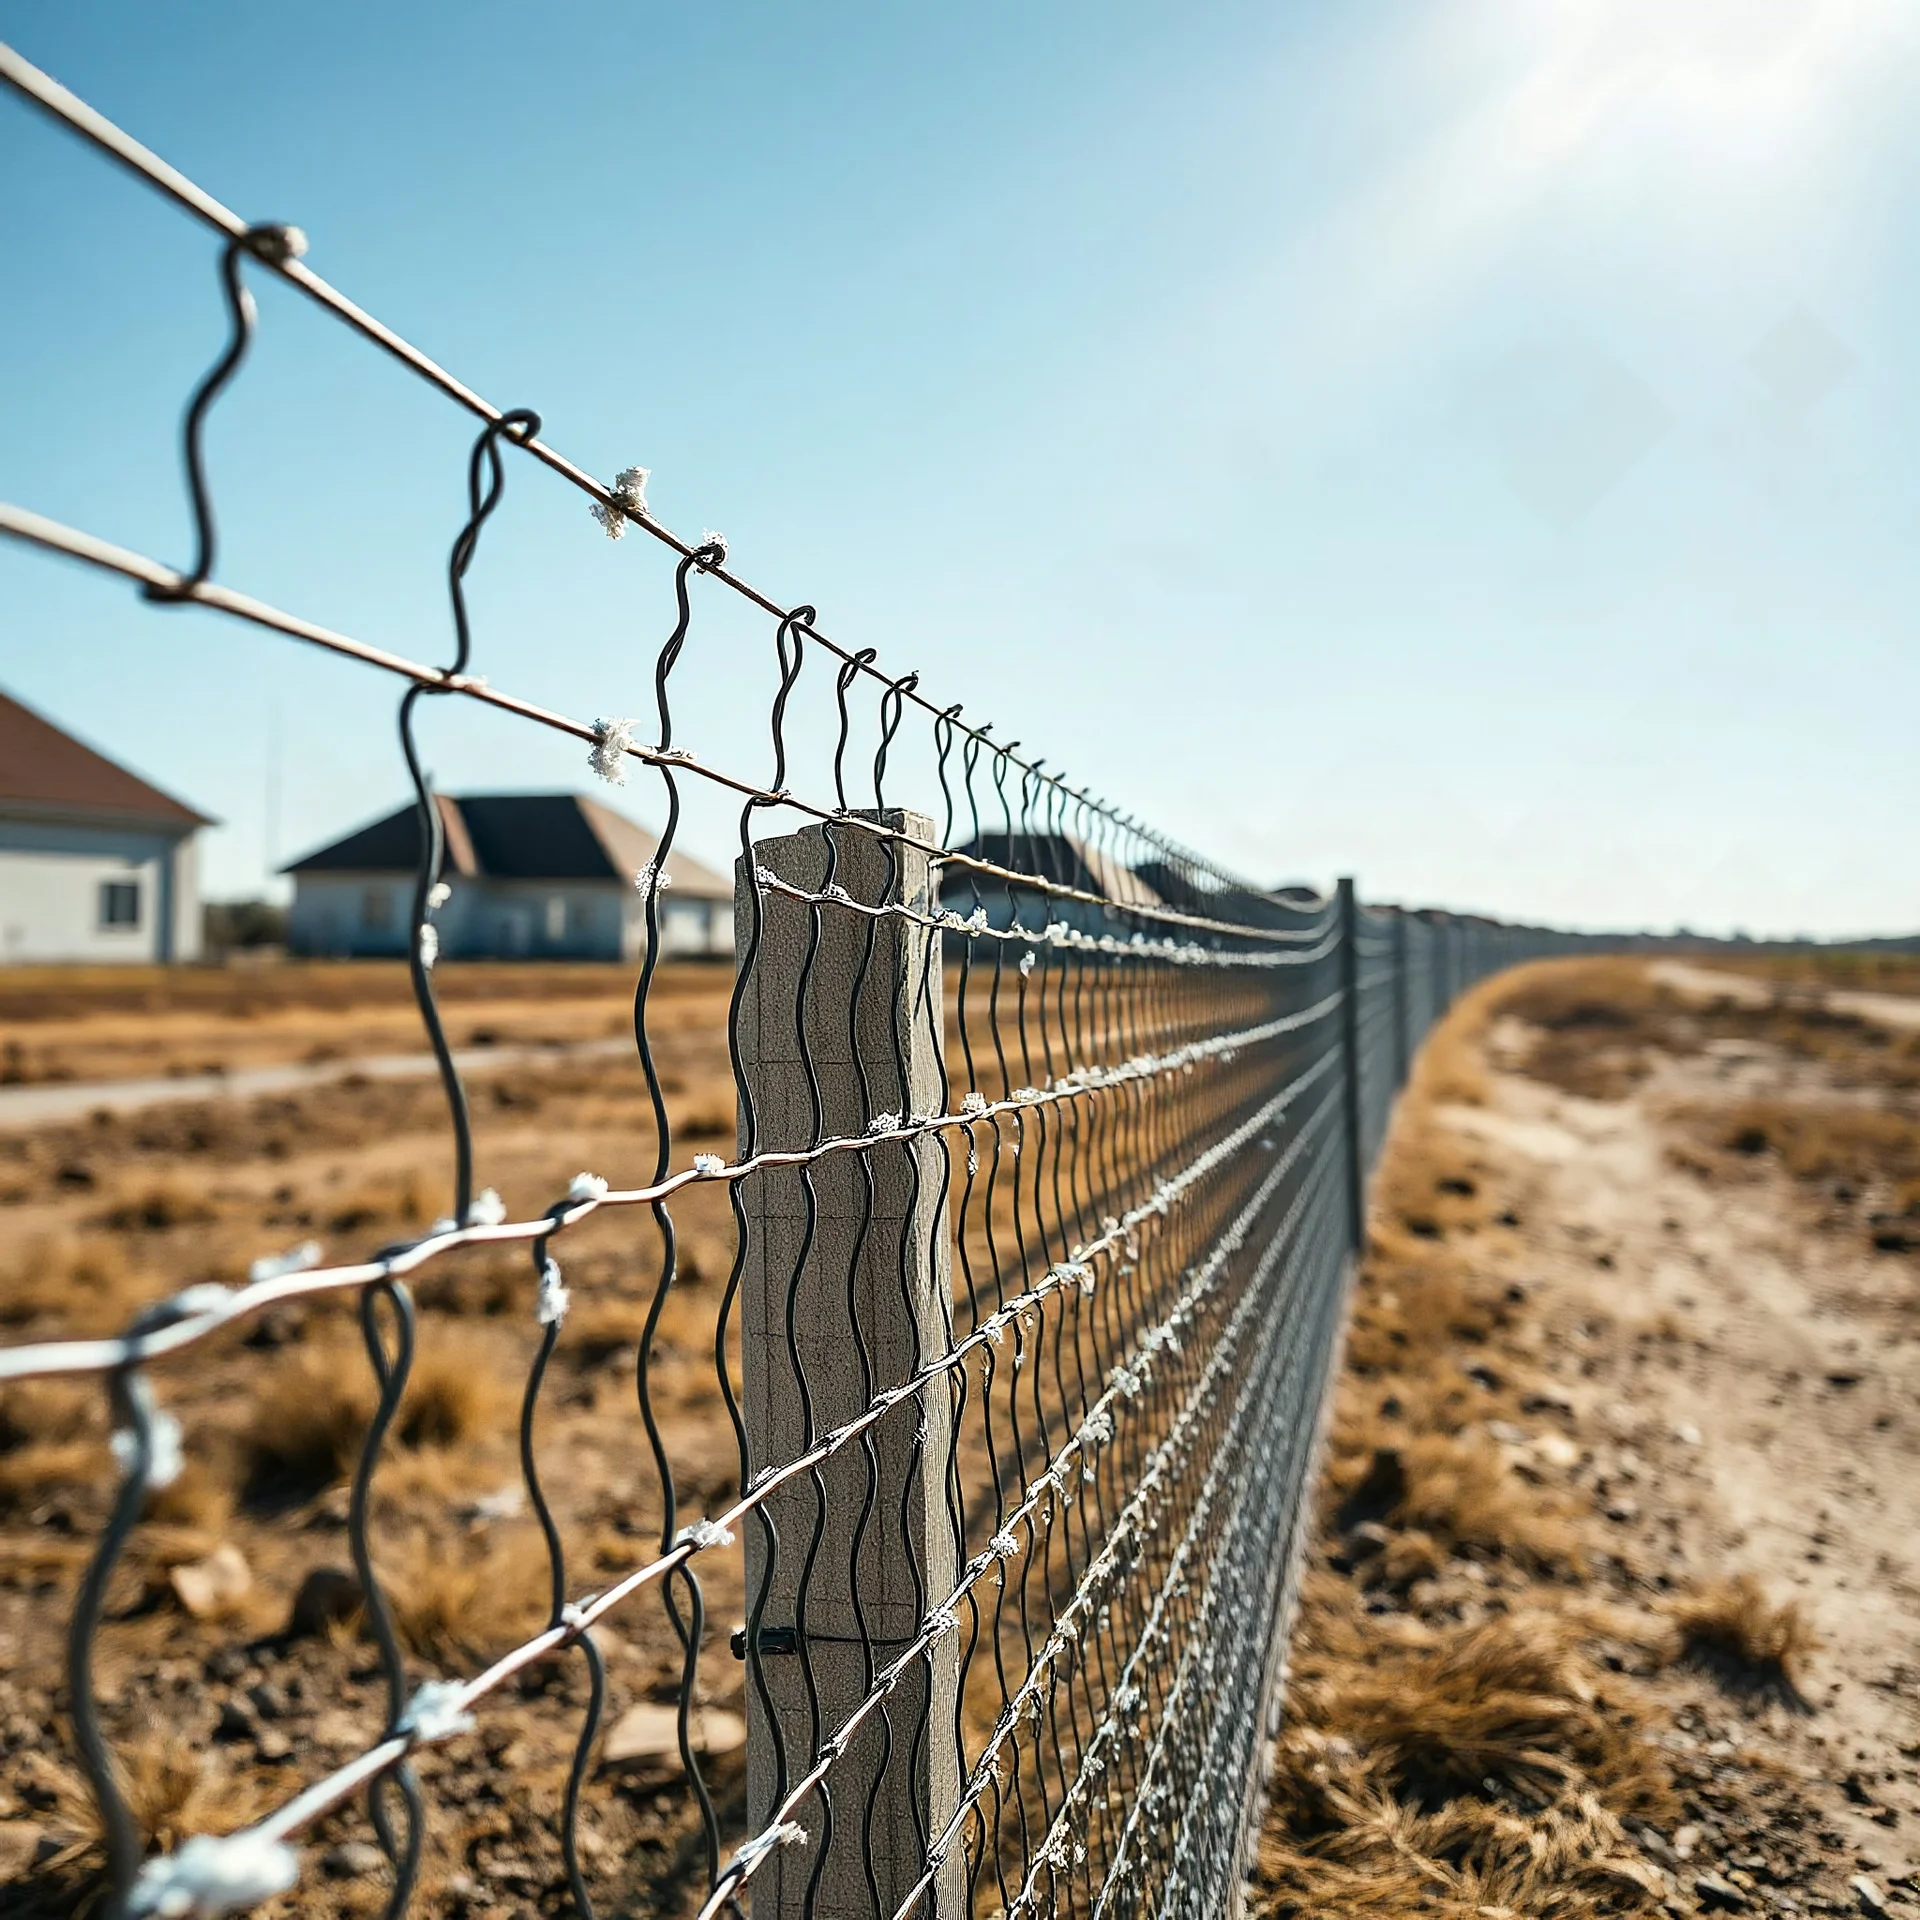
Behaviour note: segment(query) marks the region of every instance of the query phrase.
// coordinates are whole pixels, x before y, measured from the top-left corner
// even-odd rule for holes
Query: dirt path
[[[1590,1449],[1589,1485],[1620,1530],[1678,1579],[1751,1571],[1774,1595],[1797,1594],[1824,1645],[1810,1663],[1808,1712],[1774,1711],[1722,1731],[1788,1772],[1869,1872],[1898,1880],[1920,1865],[1920,1421],[1920,1323],[1912,1262],[1875,1254],[1860,1236],[1821,1232],[1788,1176],[1764,1164],[1703,1178],[1694,1116],[1805,1080],[1766,1052],[1723,1049],[1689,1059],[1667,1058],[1629,1100],[1591,1101],[1497,1069],[1486,1105],[1445,1109],[1443,1118],[1531,1190],[1529,1252],[1547,1299],[1546,1365],[1565,1378],[1574,1427]]]
[[[1747,978],[1625,958],[1547,963],[1475,988],[1424,1047],[1371,1187],[1369,1228],[1292,1645],[1292,1673],[1250,1906],[1257,1920],[1521,1920],[1696,1914],[1920,1916],[1920,1041],[1903,1020],[1840,1013],[1811,981],[1782,993]]]

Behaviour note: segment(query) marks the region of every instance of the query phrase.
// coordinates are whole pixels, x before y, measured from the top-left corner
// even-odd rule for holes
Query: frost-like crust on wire
[[[265,1255],[255,1259],[248,1268],[248,1284],[259,1284],[309,1269],[319,1264],[323,1251],[319,1241],[309,1239],[279,1254]]]
[[[227,1837],[196,1835],[183,1842],[174,1852],[151,1859],[142,1867],[126,1906],[130,1916],[157,1916],[161,1920],[211,1920],[247,1909],[291,1889],[299,1879],[299,1862],[294,1850],[283,1841],[266,1837],[255,1830],[244,1830]]]
[[[593,500],[588,503],[588,511],[612,541],[623,539],[627,529],[629,514],[644,515],[647,511],[645,492],[651,470],[637,465],[619,471],[610,486],[614,504]]]
[[[507,1217],[507,1208],[496,1189],[489,1187],[484,1189],[469,1202],[467,1224],[471,1226],[490,1227],[500,1225]]]
[[[463,1703],[464,1685],[457,1681],[431,1680],[419,1684],[395,1730],[411,1737],[418,1744],[432,1744],[472,1730],[476,1724],[474,1716]]]
[[[157,1410],[149,1417],[148,1432],[149,1454],[144,1483],[149,1490],[160,1490],[171,1486],[184,1470],[184,1435],[179,1419],[164,1410]],[[123,1474],[133,1474],[139,1462],[140,1448],[138,1434],[132,1428],[120,1428],[110,1435],[110,1449]]]
[[[807,1844],[809,1836],[807,1830],[794,1822],[784,1822],[757,1835],[742,1844],[735,1856],[735,1864],[749,1867],[765,1854],[782,1847]]]
[[[597,776],[611,785],[621,786],[627,783],[626,758],[634,743],[632,731],[634,723],[631,718],[596,717],[592,723],[593,737],[587,763]]]
[[[570,1291],[564,1283],[562,1271],[557,1262],[550,1258],[545,1261],[541,1272],[536,1322],[543,1326],[558,1325],[564,1322],[570,1303]]]

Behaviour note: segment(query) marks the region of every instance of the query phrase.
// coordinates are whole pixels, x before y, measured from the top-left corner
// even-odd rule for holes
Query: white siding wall
[[[9,962],[144,962],[197,959],[201,949],[197,857],[191,835],[179,839],[157,832],[0,817],[0,959]],[[102,924],[102,886],[109,882],[129,883],[138,888],[138,923],[132,927]]]
[[[516,882],[453,880],[448,901],[435,913],[441,952],[451,958],[474,957],[618,960],[638,957],[644,942],[644,911],[636,893],[613,882]],[[390,874],[321,873],[296,875],[288,942],[295,953],[353,956],[404,956],[413,880]],[[731,902],[664,898],[661,947],[665,954],[732,953]]]
[[[667,892],[662,895],[660,917],[661,952],[665,955],[731,954],[733,949],[732,908],[731,900],[711,900]],[[645,905],[636,894],[626,910],[625,945],[628,958],[637,958],[645,947]]]

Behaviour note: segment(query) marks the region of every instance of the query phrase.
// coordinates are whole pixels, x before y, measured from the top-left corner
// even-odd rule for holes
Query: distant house
[[[1113,904],[1112,908],[1000,877],[951,859],[941,870],[941,905],[964,916],[984,908],[989,926],[1004,929],[1017,923],[1035,932],[1056,921],[1090,934],[1128,934],[1144,920],[1115,911],[1117,907],[1158,907],[1163,903],[1150,884],[1126,865],[1078,836],[1055,832],[1015,833],[989,832],[957,849],[961,855],[1021,874],[1030,874]]]
[[[454,958],[634,959],[645,945],[645,898],[635,881],[654,864],[659,842],[647,830],[588,797],[563,794],[436,796],[446,842],[441,875],[450,893],[433,914],[441,954]],[[400,956],[407,952],[420,841],[417,810],[411,803],[284,868],[296,885],[288,922],[288,947],[296,954],[345,957]],[[659,892],[661,949],[666,954],[732,954],[732,886],[728,879],[676,850],[666,859],[666,887]]]
[[[0,959],[9,962],[172,962],[198,958],[201,924],[196,834],[210,819],[88,747],[30,709],[0,693]]]

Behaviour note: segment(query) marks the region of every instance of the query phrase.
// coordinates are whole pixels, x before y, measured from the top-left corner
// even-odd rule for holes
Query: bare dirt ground
[[[1255,1901],[1261,1913],[1575,1918],[1604,1912],[1920,1911],[1920,1568],[1920,1036],[1900,1014],[1920,1001],[1920,966],[1821,977],[1779,961],[1668,972],[1634,961],[1562,964],[1487,983],[1429,1043],[1375,1188],[1371,1254],[1357,1295]],[[0,1340],[117,1329],[134,1306],[308,1236],[339,1252],[413,1232],[447,1206],[447,1122],[433,1083],[355,1073],[346,1062],[418,1044],[400,969],[291,968],[278,975],[0,981],[13,1083],[66,1088],[200,1071],[208,1061],[342,1069],[326,1082],[0,1130]],[[302,1586],[346,1565],[344,1484],[372,1398],[350,1310],[322,1303],[265,1318],[164,1371],[195,1464],[143,1525],[110,1598],[96,1683],[144,1831],[157,1844],[242,1823],[367,1742],[385,1713],[379,1672],[348,1593],[302,1614]],[[512,1414],[536,1338],[527,1258],[470,1252],[421,1285],[420,1364],[375,1491],[374,1541],[415,1672],[467,1672],[539,1622],[544,1575],[537,1528],[518,1500]],[[0,1909],[25,1916],[85,1911],[100,1853],[68,1748],[60,1636],[112,1482],[97,1386],[0,1390]],[[582,1167],[621,1177],[651,1163],[652,1129],[637,1066],[580,1052],[625,1026],[629,985],[614,969],[446,969],[440,987],[456,1044],[512,1057],[473,1083],[481,1172],[519,1213],[546,1203]],[[633,1352],[658,1271],[653,1237],[612,1219],[569,1234],[565,1264],[578,1301],[542,1400],[538,1440],[580,1588],[649,1556],[661,1507],[635,1414]],[[432,1819],[423,1912],[557,1912],[555,1819],[585,1691],[577,1661],[538,1671],[489,1716],[471,1763],[423,1756]],[[735,1473],[708,1349],[732,1239],[723,1196],[695,1188],[677,1208],[682,1272],[661,1324],[654,1376],[686,1512],[710,1510]],[[633,1758],[595,1763],[581,1831],[602,1911],[677,1912],[705,1882],[692,1804],[673,1757],[641,1736]],[[731,1139],[722,970],[664,972],[654,1022],[679,1151]],[[739,1669],[723,1643],[740,1595],[713,1580],[699,1692],[724,1828],[743,1820]],[[640,1604],[607,1637],[611,1721],[674,1698],[679,1653],[658,1605]],[[385,1898],[357,1806],[322,1822],[299,1912],[370,1915]]]
[[[0,987],[15,1087],[73,1093],[127,1075],[300,1064],[322,1077],[266,1095],[233,1090],[0,1130],[0,1340],[117,1331],[137,1307],[199,1280],[238,1281],[256,1255],[312,1238],[335,1258],[413,1234],[450,1206],[448,1117],[435,1081],[354,1071],[356,1056],[425,1046],[401,967],[292,966],[242,975],[10,976]],[[159,1843],[243,1824],[376,1737],[386,1708],[347,1555],[345,1486],[373,1400],[352,1307],[320,1301],[271,1313],[156,1372],[162,1402],[184,1422],[191,1465],[143,1523],[109,1595],[95,1684],[143,1833]],[[469,1673],[542,1622],[545,1561],[514,1453],[517,1404],[537,1342],[537,1279],[523,1250],[460,1255],[421,1279],[414,1379],[374,1489],[373,1541],[414,1673]],[[97,1898],[98,1834],[68,1740],[62,1639],[72,1595],[115,1484],[98,1384],[45,1382],[0,1389],[0,1911],[28,1915],[85,1912]],[[522,1215],[550,1203],[578,1170],[645,1176],[656,1146],[638,1063],[594,1051],[628,1026],[632,985],[621,969],[446,967],[436,982],[454,1042],[497,1063],[470,1081],[479,1173]],[[537,1444],[578,1592],[646,1560],[658,1542],[662,1500],[635,1407],[634,1352],[660,1267],[652,1224],[606,1217],[569,1233],[564,1260],[577,1302],[541,1399]],[[578,1659],[534,1672],[489,1720],[481,1766],[422,1756],[432,1816],[425,1910],[536,1912],[556,1875],[554,1825],[586,1686]],[[711,1189],[676,1205],[680,1274],[659,1325],[653,1380],[687,1518],[734,1489],[732,1437],[714,1388],[711,1325],[732,1252],[725,1196]],[[582,1839],[589,1876],[611,1908],[674,1913],[706,1883],[694,1807],[657,1723],[625,1760],[596,1765]],[[724,1044],[727,969],[667,967],[656,980],[652,1024],[679,1153],[731,1145],[735,1118]],[[711,1629],[699,1686],[710,1781],[730,1830],[744,1819],[737,1667],[723,1643],[740,1599],[724,1568],[707,1579]],[[656,1597],[605,1632],[610,1724],[676,1697],[680,1652]],[[301,1913],[373,1913],[386,1899],[363,1812],[324,1821]]]
[[[1487,984],[1429,1049],[1376,1186],[1374,1237],[1335,1413],[1327,1489],[1296,1642],[1296,1681],[1255,1901],[1266,1914],[1920,1911],[1920,1052],[1904,977],[1838,993],[1776,969],[1564,962]]]

